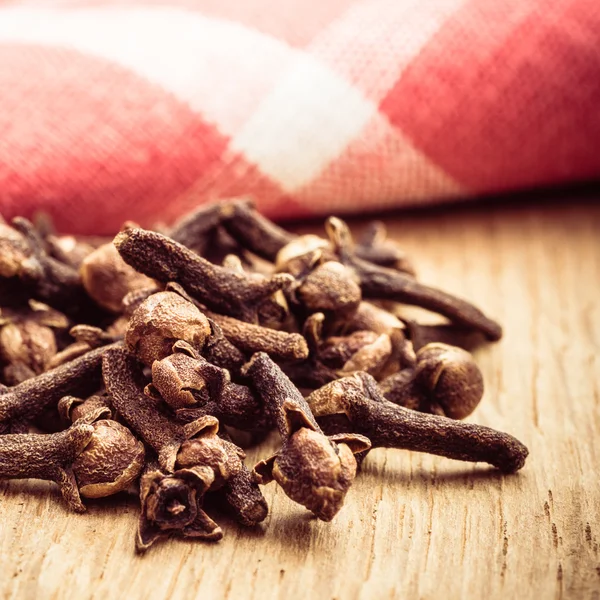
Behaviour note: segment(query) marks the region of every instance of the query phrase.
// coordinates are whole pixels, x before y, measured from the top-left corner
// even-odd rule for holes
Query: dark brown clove
[[[385,225],[382,221],[372,221],[364,231],[355,248],[356,255],[361,259],[377,265],[394,269],[408,274],[414,276],[415,272],[414,265],[406,253],[402,251],[397,243],[387,238],[387,229]]]
[[[229,511],[238,522],[243,525],[248,527],[252,527],[265,520],[268,514],[268,505],[258,486],[251,472],[244,465],[241,470],[230,478],[226,483],[222,490],[216,492],[222,496]]]
[[[132,355],[123,349],[111,349],[104,355],[102,368],[105,386],[111,397],[113,406],[128,425],[145,442],[156,451],[161,469],[169,473],[174,471],[178,452],[182,444],[198,432],[198,421],[181,426],[170,418],[161,406],[160,401],[147,395],[143,391],[146,384],[140,365]]]
[[[93,395],[86,399],[79,398],[75,396],[68,395],[61,398],[58,403],[57,408],[59,415],[63,421],[68,423],[75,422],[81,419],[89,423],[93,422],[100,419],[114,419],[115,415],[109,397],[104,395]]]
[[[240,430],[259,434],[271,430],[273,426],[272,418],[266,411],[264,405],[247,386],[233,383],[229,383],[223,389],[220,395],[212,398],[205,403],[195,407],[178,409],[176,413],[177,419],[183,423],[188,423],[206,415],[214,416],[223,424]]]
[[[230,381],[229,372],[210,363],[200,356],[192,346],[182,341],[177,341],[173,347],[173,354],[163,359],[154,361],[152,365],[152,383],[147,388],[147,393],[156,394],[160,397],[174,410],[193,406],[199,403],[205,403],[211,399],[220,397],[225,387]]]
[[[83,513],[86,509],[81,500],[73,470],[73,463],[91,440],[94,430],[90,424],[77,423],[64,431],[52,434],[9,434],[0,436],[0,479],[13,479],[32,478],[53,481],[57,483],[70,510]]]
[[[119,314],[122,310],[122,300],[130,292],[146,288],[153,285],[152,280],[125,263],[112,243],[108,243],[92,251],[82,262],[80,270],[82,284],[90,298],[107,311]]]
[[[180,341],[173,345],[173,354],[163,360],[154,362],[152,366],[152,383],[146,387],[146,393],[162,399],[174,410],[179,421],[183,423],[188,423],[207,415],[215,416],[221,423],[243,430],[257,432],[272,429],[272,422],[263,405],[247,386],[231,383],[228,371],[209,363],[203,358],[186,342]]]
[[[202,355],[213,364],[222,368],[226,368],[233,374],[237,374],[244,363],[246,359],[243,353],[225,337],[219,325],[213,320],[209,319],[209,323],[211,328],[211,334],[202,350]]]
[[[407,336],[410,340],[415,351],[430,343],[441,343],[458,347],[471,352],[486,342],[484,334],[480,331],[475,331],[471,328],[451,323],[446,323],[433,325],[429,325],[418,323],[412,320],[403,319],[406,326]]]
[[[346,375],[358,371],[364,371],[376,377],[382,372],[391,358],[393,349],[392,345],[392,341],[387,334],[380,334],[376,339],[369,343],[365,343],[354,352],[347,360],[339,371],[339,375]]]
[[[371,331],[358,331],[346,336],[334,336],[323,339],[323,333],[325,318],[324,313],[314,313],[306,319],[303,329],[303,333],[310,351],[308,359],[300,363],[284,365],[283,369],[290,378],[298,385],[305,388],[315,389],[337,378],[359,370],[364,370],[374,375],[378,375],[382,373],[388,364],[394,357],[394,349],[391,338],[386,334],[379,335]]]
[[[89,413],[84,419],[93,425],[93,434],[87,446],[77,457],[73,463],[72,468],[82,496],[89,498],[98,498],[110,496],[128,489],[139,477],[144,466],[145,452],[143,444],[134,437],[130,430],[114,420],[104,419],[95,419],[105,412],[101,406],[95,413]]]
[[[4,369],[4,380],[11,385],[16,385],[45,371],[49,366],[52,358],[57,352],[56,339],[52,329],[34,320],[27,319],[22,321],[9,323],[0,329],[0,356],[6,365]]]
[[[250,202],[246,200],[234,200],[221,204],[222,223],[226,230],[247,249],[264,259],[274,262],[279,251],[296,237],[276,225],[258,213]]]
[[[186,537],[214,541],[222,539],[222,530],[202,509],[203,496],[213,482],[213,473],[209,467],[197,467],[180,469],[171,474],[162,472],[158,465],[152,462],[147,467],[140,480],[140,498],[141,510],[136,541],[137,552],[145,552],[158,538],[176,534]]]
[[[370,443],[365,437],[348,434],[327,438],[317,424],[304,398],[280,368],[264,353],[256,353],[243,370],[265,403],[277,424],[283,443],[279,452],[256,465],[254,471],[259,483],[267,483],[275,479],[290,498],[306,507],[319,518],[326,521],[330,521],[341,508],[346,494],[356,476],[356,462],[352,454],[370,448]]]
[[[333,313],[337,315],[351,314],[358,306],[361,300],[361,289],[353,277],[353,272],[337,261],[328,261],[317,265],[312,271],[298,282],[293,294],[304,308],[310,313],[316,312]]]
[[[94,309],[82,285],[81,279],[77,270],[49,256],[46,251],[44,242],[30,221],[21,217],[16,217],[12,222],[13,227],[20,233],[29,245],[30,253],[19,265],[18,276],[31,297],[46,303],[79,321],[87,320],[91,318],[98,318],[99,312]]]
[[[466,301],[431,287],[421,284],[411,277],[398,271],[370,263],[359,258],[354,254],[349,230],[346,224],[339,219],[332,217],[327,220],[326,226],[330,239],[341,262],[352,269],[359,281],[363,296],[368,299],[391,300],[405,304],[415,305],[443,315],[458,324],[482,331],[489,340],[496,341],[502,337],[501,327],[494,321],[485,316],[481,311]]]
[[[187,292],[211,309],[251,322],[257,322],[259,305],[272,294],[291,285],[294,279],[288,274],[275,274],[270,279],[258,274],[250,275],[244,274],[212,264],[176,242],[160,234],[139,229],[129,229],[118,234],[114,242],[119,252],[126,262],[142,273],[164,283],[175,280],[182,285]]]
[[[117,345],[107,346],[93,350],[74,360],[26,381],[12,388],[0,397],[0,429],[7,429],[11,420],[24,419],[31,419],[41,413],[45,408],[56,404],[64,395],[87,396],[98,390],[102,384],[101,371],[101,363],[103,354],[110,349],[119,346]]]
[[[186,341],[195,348],[202,349],[212,333],[211,326],[205,315],[199,311],[197,307],[178,294],[170,291],[166,291],[153,294],[143,301],[135,310],[131,316],[125,336],[126,346],[146,365],[150,367],[154,361],[163,359],[170,355],[172,351],[173,344],[179,340]]]
[[[523,467],[529,451],[522,443],[510,435],[484,426],[460,422],[441,416],[425,414],[398,406],[386,400],[377,387],[376,381],[368,374],[358,373],[353,376],[335,381],[312,393],[307,400],[317,419],[324,419],[331,415],[343,415],[349,420],[349,430],[368,436],[374,448],[379,447],[398,448],[434,454],[454,459],[475,462],[486,462],[507,473],[515,472]]]
[[[457,347],[439,343],[431,343],[421,348],[416,355],[416,366],[412,369],[405,369],[381,381],[380,388],[386,398],[396,404],[417,410],[445,416],[455,419],[463,419],[473,412],[480,402],[484,392],[484,383],[482,374],[469,352]]]
[[[365,301],[361,301],[355,312],[351,315],[344,318],[336,319],[333,324],[332,331],[339,335],[346,335],[358,331],[370,331],[380,334],[384,333],[392,336],[394,331],[403,329],[404,325],[402,321],[390,312],[370,302]]]
[[[192,250],[200,255],[205,255],[207,249],[211,242],[215,230],[222,221],[221,206],[218,202],[210,205],[202,206],[185,216],[175,223],[168,233],[170,238]]]
[[[177,458],[177,468],[192,468],[198,465],[211,467],[214,479],[208,491],[221,491],[236,519],[249,526],[254,525],[266,518],[268,511],[265,499],[242,461],[245,457],[244,452],[232,442],[228,435],[218,432],[219,424],[218,420],[210,415],[202,418],[204,426],[198,436],[183,443]]]
[[[261,351],[265,352],[275,359],[285,361],[298,361],[308,358],[308,347],[303,336],[295,333],[289,333],[249,323],[233,318],[206,311],[206,315],[219,325],[225,337],[231,341],[236,347],[250,354]]]

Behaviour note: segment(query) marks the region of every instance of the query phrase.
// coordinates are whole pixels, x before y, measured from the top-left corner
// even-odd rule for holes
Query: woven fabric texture
[[[146,226],[158,220],[168,223],[200,203],[223,197],[250,195],[271,218],[375,210],[595,178],[600,174],[600,1],[591,0],[181,0],[24,2],[0,0],[0,211],[6,217],[42,210],[52,215],[62,231],[111,233],[127,218]]]

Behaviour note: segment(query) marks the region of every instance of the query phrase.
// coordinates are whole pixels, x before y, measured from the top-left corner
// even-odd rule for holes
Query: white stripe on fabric
[[[339,155],[378,111],[377,107],[362,96],[360,92],[310,56],[306,55],[297,58],[275,88],[264,100],[240,133],[233,138],[231,148],[242,152],[251,160],[259,164],[263,172],[276,179],[286,191],[292,192],[312,180],[328,163]]]
[[[0,42],[10,42],[49,45],[77,50],[85,54],[114,62],[159,85],[211,121],[226,135],[234,134],[252,113],[256,104],[298,52],[281,41],[236,23],[204,16],[198,13],[170,7],[122,7],[108,6],[82,9],[0,8]]]

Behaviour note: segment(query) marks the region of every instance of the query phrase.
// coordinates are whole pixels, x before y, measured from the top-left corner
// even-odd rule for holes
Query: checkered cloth
[[[167,223],[203,201],[250,194],[269,217],[287,217],[372,210],[597,177],[600,173],[600,0],[167,0],[132,0],[126,3],[108,0],[0,1],[0,211],[7,217],[40,209],[52,214],[63,230],[104,233],[115,230],[125,217],[147,226],[158,219]]]

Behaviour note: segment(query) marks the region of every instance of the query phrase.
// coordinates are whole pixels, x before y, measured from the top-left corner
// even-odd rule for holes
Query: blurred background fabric
[[[52,215],[62,231],[113,233],[126,218],[147,226],[156,221],[169,222],[202,202],[239,195],[252,195],[262,211],[274,218],[385,209],[596,178],[600,177],[600,1],[590,0],[177,0],[29,2],[0,0],[0,212],[6,217],[42,210]]]

